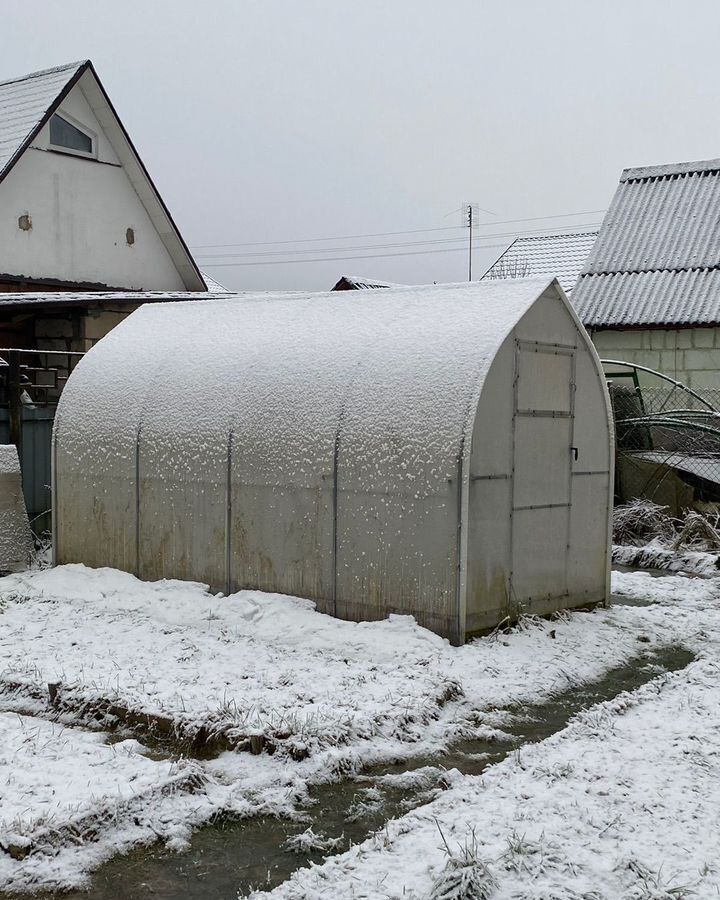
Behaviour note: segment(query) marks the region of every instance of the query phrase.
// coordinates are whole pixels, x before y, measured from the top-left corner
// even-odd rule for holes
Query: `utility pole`
[[[473,210],[472,205],[469,205],[468,210],[469,239],[468,271],[468,281],[472,281],[472,240],[473,218]]]
[[[468,281],[472,281],[472,236],[476,221],[479,216],[479,206],[475,203],[464,203],[461,208],[462,212],[462,222],[463,226],[468,228],[469,234],[468,263]]]

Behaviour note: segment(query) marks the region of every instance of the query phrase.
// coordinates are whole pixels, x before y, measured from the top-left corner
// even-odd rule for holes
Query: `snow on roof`
[[[211,299],[217,296],[227,297],[228,292],[225,288],[210,291],[209,287],[207,292],[194,291],[156,292],[141,291],[69,292],[60,291],[52,292],[18,292],[0,293],[0,310],[27,307],[103,306],[159,303],[173,301],[195,301]]]
[[[0,82],[0,182],[47,118],[56,101],[66,93],[69,85],[75,81],[79,72],[90,63],[84,60],[36,72],[22,77]]]
[[[566,292],[572,290],[598,234],[597,230],[583,232],[517,237],[483,276],[483,279],[501,279],[535,277],[541,276],[556,277]]]
[[[204,271],[201,270],[201,274],[205,283],[207,290],[213,292],[230,293],[226,287]]]
[[[352,290],[366,290],[400,287],[403,285],[371,279],[360,276],[342,275],[331,291]]]
[[[8,176],[17,162],[68,94],[78,83],[104,130],[128,177],[155,226],[187,289],[193,291],[205,291],[205,283],[180,233],[141,160],[98,77],[90,60],[84,60],[33,73],[0,83],[0,183]]]
[[[720,159],[624,170],[594,246],[573,293],[573,302],[583,322],[590,327],[662,326],[720,324]]]
[[[117,326],[82,359],[65,387],[56,419],[66,453],[125,453],[127,442],[134,443],[141,417],[145,439],[165,447],[169,435],[180,467],[183,453],[196,453],[199,441],[209,461],[217,453],[226,455],[229,421],[243,423],[235,439],[249,477],[265,484],[289,483],[331,458],[340,421],[344,434],[357,451],[354,463],[367,479],[392,478],[403,459],[393,457],[392,446],[407,446],[418,456],[417,470],[440,480],[454,476],[459,449],[472,420],[484,379],[502,342],[533,303],[554,284],[548,279],[537,279],[398,288],[347,296],[336,292],[232,295],[206,302],[154,304],[142,307]],[[388,458],[379,471],[376,466],[381,444]],[[152,396],[152,411],[144,409],[149,390]],[[417,483],[418,496],[430,487]],[[110,460],[97,459],[101,471]]]

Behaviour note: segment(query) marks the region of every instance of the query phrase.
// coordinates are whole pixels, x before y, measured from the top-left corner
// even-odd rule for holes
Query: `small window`
[[[94,155],[94,142],[93,137],[60,115],[55,113],[50,120],[50,144],[55,147],[87,155]]]

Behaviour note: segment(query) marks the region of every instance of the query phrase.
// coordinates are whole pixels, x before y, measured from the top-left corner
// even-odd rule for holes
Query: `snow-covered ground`
[[[596,679],[651,647],[684,646],[701,656],[686,672],[636,693],[631,704],[602,709],[602,721],[626,723],[639,716],[637,730],[608,725],[600,742],[582,722],[490,770],[482,779],[462,778],[433,807],[451,851],[476,819],[479,854],[499,884],[512,884],[495,851],[516,833],[540,843],[540,832],[565,846],[575,825],[577,850],[599,836],[592,832],[593,815],[619,814],[625,802],[615,786],[624,766],[641,771],[643,744],[652,743],[655,756],[645,789],[660,792],[681,776],[711,804],[714,763],[701,758],[712,741],[709,711],[714,701],[711,668],[719,658],[720,594],[717,581],[628,573],[615,576],[614,589],[649,605],[623,606],[526,623],[511,633],[489,636],[457,649],[403,617],[366,624],[347,623],[316,613],[308,601],[248,591],[228,597],[211,596],[202,585],[167,581],[149,585],[121,572],[69,566],[0,578],[0,724],[3,748],[18,746],[0,765],[0,886],[78,884],[104,857],[158,837],[178,847],[194,827],[219,813],[292,815],[302,805],[309,784],[350,774],[368,764],[436,752],[458,737],[494,735],[508,720],[507,708],[537,703],[564,689]],[[423,809],[389,826],[387,841],[359,847],[314,871],[300,873],[279,891],[281,896],[320,896],[325,883],[334,885],[323,896],[388,897],[404,888],[424,897],[447,859],[437,827],[431,840]],[[148,721],[160,726],[177,748],[209,737],[235,749],[208,762],[154,759],[137,741],[113,746],[79,725],[108,729],[121,718],[137,730]],[[676,842],[693,841],[693,860],[701,858],[712,828],[698,806],[698,820],[677,816]],[[624,851],[631,846],[616,825],[603,830],[603,859],[596,871],[581,861],[591,880],[612,860],[611,839]],[[699,738],[685,754],[674,743],[685,727]],[[638,846],[637,865],[651,872],[657,855]],[[555,768],[555,787],[542,791],[541,767]],[[627,829],[637,828],[642,814],[624,812]],[[530,868],[556,851],[532,850]],[[559,861],[552,876],[560,885],[569,876]],[[625,804],[635,809],[641,795],[633,787]],[[43,837],[48,815],[52,817],[53,843]],[[80,760],[70,780],[62,774],[75,759]],[[663,730],[663,715],[673,719],[673,732]],[[707,833],[701,841],[692,831],[692,822]],[[676,788],[666,807],[683,800]],[[586,892],[586,898],[626,895]],[[21,777],[12,777],[14,752]],[[387,862],[388,881],[377,887]],[[23,743],[22,733],[39,735]]]
[[[106,855],[158,836],[174,841],[204,816],[196,816],[197,792],[204,790],[205,776],[198,764],[190,761],[151,760],[132,738],[109,745],[104,735],[77,728],[70,729],[42,719],[4,713],[0,715],[0,849],[0,886],[7,888],[22,887],[37,883],[49,886],[66,884],[73,865],[82,871],[102,860]]]
[[[382,833],[319,866],[301,870],[272,893],[253,895],[282,900],[318,900],[329,897],[361,900],[469,900],[473,898],[540,900],[668,900],[672,898],[720,896],[720,620],[720,592],[716,585],[674,577],[655,578],[643,573],[614,573],[614,590],[640,602],[652,598],[651,616],[659,623],[664,617],[667,637],[694,649],[699,658],[680,672],[661,675],[636,691],[622,694],[577,715],[564,730],[537,744],[527,745],[480,776],[450,778],[451,786],[440,798],[388,824]],[[616,612],[633,619],[638,610],[625,608]]]
[[[632,545],[612,545],[612,560],[615,565],[671,572],[681,572],[701,577],[720,577],[720,555],[716,552],[692,550],[677,551],[656,539],[640,546]]]
[[[608,900],[643,898],[716,897],[720,892],[719,838],[720,830],[720,737],[718,730],[720,668],[716,661],[704,660],[691,664],[687,670],[662,677],[633,693],[596,706],[577,716],[567,728],[539,744],[527,746],[481,776],[458,778],[440,798],[389,824],[379,835],[316,868],[302,870],[270,895],[277,900],[342,900],[390,900],[509,898]]]

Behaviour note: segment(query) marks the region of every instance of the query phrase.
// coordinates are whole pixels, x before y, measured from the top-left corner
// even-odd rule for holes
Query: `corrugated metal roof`
[[[590,327],[626,327],[633,326],[713,324],[720,322],[720,159],[694,163],[688,162],[664,166],[625,169],[595,244],[573,292],[573,302],[582,320]]]
[[[670,326],[682,326],[720,324],[720,269],[700,269],[694,270],[635,273],[595,274],[582,276],[572,294],[572,301],[580,318],[587,327]]]
[[[80,61],[30,74],[23,77],[0,83],[0,180],[10,164],[41,124],[48,111],[67,84],[88,61]]]
[[[521,278],[539,276],[556,277],[566,292],[571,290],[582,270],[589,253],[598,235],[597,230],[571,233],[520,237],[516,238],[484,275],[483,279]]]

